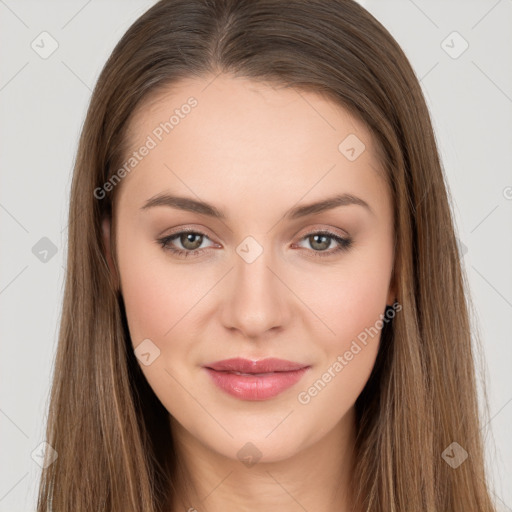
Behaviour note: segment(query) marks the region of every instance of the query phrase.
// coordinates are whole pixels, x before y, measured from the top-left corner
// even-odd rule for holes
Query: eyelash
[[[314,235],[323,235],[334,240],[338,243],[338,247],[327,251],[313,251],[313,257],[327,257],[342,252],[347,251],[352,245],[353,240],[350,237],[344,238],[328,231],[315,231],[305,235],[301,239],[301,241]],[[209,238],[207,235],[199,231],[182,231],[156,240],[161,245],[163,249],[170,252],[179,257],[193,257],[205,249],[187,250],[177,249],[170,246],[169,243],[175,239],[179,238],[183,234],[194,234]]]

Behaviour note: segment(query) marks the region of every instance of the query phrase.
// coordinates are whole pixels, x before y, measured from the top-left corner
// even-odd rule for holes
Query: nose
[[[222,322],[225,328],[231,331],[237,330],[245,339],[264,339],[272,332],[276,333],[286,327],[291,317],[291,310],[292,306],[290,298],[294,295],[286,285],[286,279],[282,266],[278,266],[269,251],[264,250],[252,263],[237,254],[234,259],[234,268],[226,281],[220,313]]]

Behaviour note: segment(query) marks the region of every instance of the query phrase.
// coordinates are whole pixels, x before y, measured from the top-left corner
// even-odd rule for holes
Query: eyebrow
[[[220,210],[213,205],[203,201],[190,198],[162,193],[152,197],[140,208],[143,210],[159,206],[164,206],[201,214],[222,220],[226,220],[226,215]],[[293,220],[333,209],[341,206],[356,205],[362,206],[375,216],[375,213],[367,202],[360,198],[348,193],[343,193],[327,198],[323,200],[305,205],[292,208],[284,215],[285,219]]]

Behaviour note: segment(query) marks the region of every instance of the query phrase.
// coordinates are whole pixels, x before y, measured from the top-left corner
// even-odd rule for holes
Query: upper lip
[[[252,360],[241,358],[232,358],[229,359],[218,361],[204,365],[204,367],[219,371],[232,371],[244,373],[263,373],[276,372],[295,371],[307,367],[308,365],[287,360],[271,358],[256,360]]]

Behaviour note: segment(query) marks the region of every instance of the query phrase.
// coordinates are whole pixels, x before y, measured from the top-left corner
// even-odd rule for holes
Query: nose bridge
[[[235,327],[243,332],[247,336],[256,337],[263,334],[268,330],[282,325],[285,319],[285,298],[286,288],[274,274],[280,272],[275,269],[275,260],[271,247],[266,247],[252,236],[248,236],[237,246],[231,288],[225,305],[226,309],[224,320],[226,327]]]
[[[250,237],[252,239],[243,242],[237,247],[237,251],[238,258],[235,262],[235,277],[237,281],[237,289],[240,288],[252,294],[258,295],[261,293],[270,293],[271,289],[275,285],[274,281],[275,277],[268,267],[273,268],[273,260],[271,248],[267,247],[264,250],[263,246]]]

